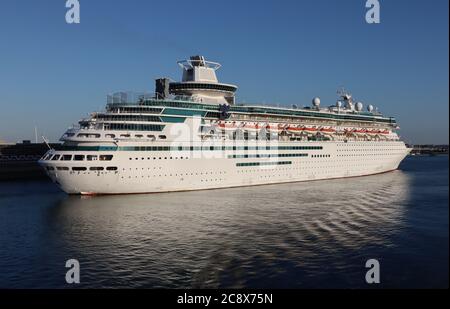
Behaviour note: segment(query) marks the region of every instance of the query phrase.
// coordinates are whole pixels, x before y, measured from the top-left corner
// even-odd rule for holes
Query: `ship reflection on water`
[[[448,225],[448,156],[420,157],[406,158],[398,171],[365,177],[217,190],[154,194],[87,197],[67,196],[49,182],[0,182],[0,288],[22,288],[155,287],[296,288],[448,287],[448,262],[449,256]],[[375,286],[365,283],[366,261],[374,258],[380,261],[381,283]],[[77,259],[80,264],[80,285],[68,285],[65,280],[65,262],[70,259]]]
[[[58,236],[58,242],[62,250],[59,254],[78,259],[81,265],[82,286],[105,287],[326,287],[365,287],[365,261],[371,258],[378,258],[383,266],[383,260],[389,267],[389,255],[395,252],[395,237],[405,227],[405,214],[410,192],[410,177],[401,170],[389,173],[356,178],[229,189],[163,194],[85,197],[65,196],[48,210],[46,219]]]

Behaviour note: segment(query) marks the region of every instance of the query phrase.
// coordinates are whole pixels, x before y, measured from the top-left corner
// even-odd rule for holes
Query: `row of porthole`
[[[338,144],[337,143],[338,147],[345,148],[350,148],[361,147],[359,148],[368,147],[391,147],[389,148],[403,147],[403,145],[399,145],[381,144]]]
[[[220,178],[218,179],[209,179],[211,180],[205,179],[206,180],[201,179],[201,182],[205,182],[212,181],[210,182],[217,181],[224,181],[225,179]],[[132,177],[130,176],[127,178],[131,179]],[[138,176],[135,176],[135,178],[138,178]],[[144,176],[141,176],[141,178],[144,178]],[[147,176],[147,178],[150,178],[150,176]],[[124,178],[123,176],[120,178]],[[180,179],[183,180],[185,179]]]
[[[369,147],[367,146],[374,147],[403,147],[403,145],[401,144],[394,145],[390,144],[368,144],[370,143],[357,144],[351,143],[353,144],[337,144],[339,148],[340,147],[348,148],[351,147]]]
[[[170,177],[189,176],[198,176],[209,175],[220,174],[224,174],[228,173],[224,171],[220,171],[218,172],[213,172],[207,173],[209,172],[194,173],[190,173],[164,174],[165,175],[161,174],[157,175],[158,174],[153,174],[154,177],[158,176],[159,177]],[[133,176],[137,178],[139,176]],[[128,177],[131,178],[131,176]],[[123,176],[122,178],[124,178]]]
[[[351,154],[341,155],[337,155],[337,157],[349,157],[364,156],[362,157],[371,156],[391,156],[403,154],[404,153],[386,153],[382,154]]]
[[[392,141],[382,143],[384,142],[381,141],[379,142],[371,142],[373,143],[368,142],[364,142],[346,143],[338,143],[339,146],[345,146],[343,147],[350,146],[368,146],[366,145],[375,146],[381,145],[384,146],[394,146],[403,144],[401,143],[392,143]]]
[[[371,145],[365,145],[363,146],[359,146],[343,147],[337,147],[342,150],[351,149],[365,149],[369,148],[374,149],[401,149],[405,147],[398,145],[400,146],[396,146],[378,145],[379,146]]]
[[[224,171],[220,171],[218,172],[205,172],[195,173],[195,176],[209,175],[218,174],[226,174],[226,172]],[[169,175],[170,177],[175,176],[181,176],[186,175],[184,176],[189,176],[189,173],[179,173],[181,174],[175,173],[177,174],[166,174],[163,176],[167,176]],[[194,173],[190,173],[191,176],[194,176]],[[159,176],[161,176],[160,174]]]
[[[179,159],[181,160],[185,159],[189,159],[189,157],[150,157],[144,158],[146,157],[140,157],[142,158],[135,157],[134,159],[137,160],[141,159],[142,160],[152,160],[150,159],[156,160],[160,159],[158,160],[166,159],[164,160],[171,159],[169,160],[175,159],[175,160]],[[129,160],[133,160],[133,158],[130,157]]]
[[[291,174],[279,174],[277,175],[270,175],[260,176],[260,178],[265,178],[274,177],[279,176],[277,177],[284,176],[294,176]],[[170,175],[165,174],[165,175],[160,174],[158,175],[153,175],[153,177],[168,177],[168,176],[172,177],[173,176],[178,177],[177,173],[174,175],[170,174]],[[245,171],[238,171],[238,173],[250,173],[260,171],[264,171],[262,170],[247,170]],[[315,173],[319,174],[325,174],[325,173],[329,174],[330,171],[328,169],[325,171],[320,171],[320,170]],[[131,177],[133,176],[128,176],[129,179],[134,178],[143,178],[146,176],[137,176]],[[299,168],[291,168],[290,170],[297,170],[301,168]],[[278,169],[278,171],[284,170],[288,170],[290,169]],[[201,180],[202,182],[205,181],[209,181],[207,180]],[[147,176],[148,179],[152,176]],[[123,176],[122,176],[121,178],[127,178]],[[179,176],[183,176],[181,173]],[[222,181],[221,177],[219,180]],[[193,175],[192,172],[191,175]],[[213,179],[210,180],[213,181]]]
[[[136,171],[140,169],[141,170],[145,170],[145,168],[129,168],[130,172],[132,170],[136,170]],[[158,169],[162,169],[162,167],[154,167],[152,168],[147,168],[147,170],[153,170],[151,169],[155,170]],[[125,169],[127,168],[122,168],[123,171],[127,170]]]
[[[397,154],[404,153],[404,151],[396,150],[385,150],[382,152],[372,152],[369,150],[365,151],[358,152],[360,151],[346,152],[344,151],[342,155],[346,155],[355,154],[359,155],[363,154],[370,155],[391,154]]]
[[[378,151],[376,152],[383,151],[394,151],[398,150],[399,151],[404,149],[398,148],[391,148],[393,149],[383,148],[376,149],[372,148],[355,148],[353,149],[339,149],[336,151],[341,152],[352,152],[356,151],[360,152],[373,151]]]
[[[333,165],[319,166],[313,166],[309,165],[309,166],[298,167],[286,168],[277,168],[276,171],[283,170],[324,170],[328,171],[333,170],[337,167]],[[245,173],[266,172],[273,172],[273,169],[265,169],[258,168],[254,169],[250,169],[238,171],[236,172],[240,173]],[[365,167],[369,164],[364,164],[357,165],[359,164],[352,164],[352,167],[357,167],[362,166],[360,167]]]
[[[389,151],[402,151],[406,148],[364,148],[366,149],[360,148],[356,148],[354,149],[342,149],[337,151],[340,152],[344,152],[355,151],[364,152],[371,151],[376,152]]]

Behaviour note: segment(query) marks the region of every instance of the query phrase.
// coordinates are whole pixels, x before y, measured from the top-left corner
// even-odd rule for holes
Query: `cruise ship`
[[[396,170],[401,162],[410,151],[397,134],[398,127],[395,118],[384,116],[370,104],[365,109],[362,103],[354,100],[350,93],[342,89],[336,102],[323,107],[318,97],[313,98],[310,106],[296,106],[285,107],[236,103],[235,96],[238,86],[218,82],[216,71],[222,66],[218,63],[208,61],[202,56],[194,56],[178,63],[182,71],[182,78],[179,82],[166,78],[156,79],[155,94],[120,92],[108,96],[105,111],[92,113],[67,130],[61,138],[63,145],[59,150],[50,149],[39,161],[51,179],[66,193],[88,195],[167,192],[235,187],[362,176]]]

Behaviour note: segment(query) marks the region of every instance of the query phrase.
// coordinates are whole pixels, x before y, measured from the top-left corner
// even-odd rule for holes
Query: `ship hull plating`
[[[336,142],[317,142],[295,143],[296,146],[304,146],[306,150],[210,151],[190,151],[170,152],[128,151],[99,152],[95,154],[113,154],[112,161],[55,161],[41,161],[51,179],[60,186],[62,190],[69,194],[81,194],[86,195],[109,194],[148,193],[212,189],[306,181],[363,176],[382,173],[397,169],[400,163],[410,151],[402,141],[370,142]],[[61,154],[87,154],[81,151],[57,151]],[[279,146],[292,146],[294,143],[278,143]]]

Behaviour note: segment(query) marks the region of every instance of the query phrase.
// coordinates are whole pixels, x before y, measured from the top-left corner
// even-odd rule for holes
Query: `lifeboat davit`
[[[341,135],[343,135],[347,134],[347,130],[344,128],[345,129],[339,128],[341,129],[336,129],[335,135],[336,134]]]

